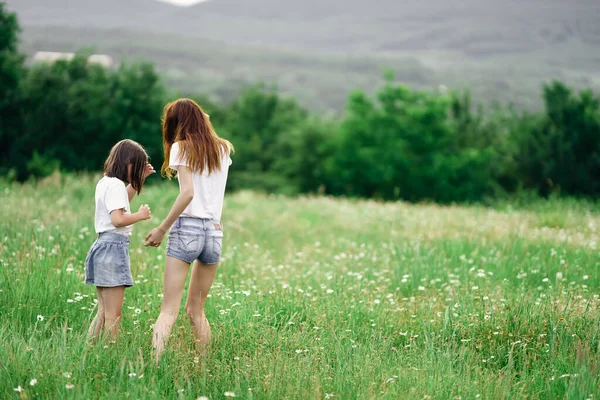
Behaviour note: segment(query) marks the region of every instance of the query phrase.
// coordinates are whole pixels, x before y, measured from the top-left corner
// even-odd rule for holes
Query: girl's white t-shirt
[[[221,159],[221,168],[209,174],[207,169],[201,174],[197,172],[193,172],[192,177],[194,189],[194,198],[181,215],[189,217],[216,220],[221,220],[225,189],[227,180],[229,167],[233,162],[228,154],[224,154]],[[177,171],[179,166],[189,166],[187,160],[184,160],[180,152],[180,145],[176,141],[172,146],[169,159],[169,168]]]
[[[117,228],[112,224],[110,214],[113,210],[124,209],[124,214],[130,214],[130,206],[128,193],[124,182],[117,178],[104,176],[97,184],[95,194],[95,201],[96,205],[95,214],[95,231],[98,233],[109,232],[113,232],[129,236],[132,231],[133,225]]]

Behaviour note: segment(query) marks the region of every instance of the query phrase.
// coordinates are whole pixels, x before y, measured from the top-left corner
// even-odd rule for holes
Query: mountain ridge
[[[90,46],[117,59],[143,58],[154,62],[169,84],[176,88],[204,93],[214,91],[220,99],[231,99],[241,86],[257,82],[275,83],[286,93],[291,94],[307,105],[339,110],[351,89],[364,89],[371,93],[381,84],[381,70],[390,67],[404,83],[419,89],[435,88],[441,84],[456,88],[469,88],[477,98],[486,101],[510,102],[528,108],[540,106],[539,96],[541,84],[557,78],[577,88],[600,89],[600,23],[600,2],[593,0],[579,0],[569,3],[553,0],[457,0],[450,4],[442,0],[380,0],[346,3],[341,0],[309,0],[303,3],[272,0],[214,0],[187,7],[181,7],[152,0],[107,0],[102,2],[82,0],[8,0],[8,9],[17,11],[23,30],[23,47],[29,56],[37,51],[71,51]]]
[[[321,52],[340,51],[369,54],[411,51],[416,49],[456,51],[473,57],[506,53],[521,53],[571,42],[600,49],[600,3],[587,0],[574,0],[567,2],[536,0],[461,0],[450,3],[440,0],[372,0],[368,2],[349,2],[342,0],[308,0],[303,2],[274,0],[215,0],[186,7],[181,7],[152,0],[93,1],[57,0],[50,4],[44,0],[8,1],[9,6],[18,12],[24,25],[95,26],[101,28],[127,28],[133,30],[180,34],[245,45],[263,45]]]

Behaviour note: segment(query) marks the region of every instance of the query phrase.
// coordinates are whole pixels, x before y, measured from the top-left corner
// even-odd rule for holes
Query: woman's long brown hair
[[[203,173],[207,168],[210,173],[221,168],[221,158],[233,152],[233,147],[230,142],[219,137],[214,130],[208,116],[197,103],[192,100],[186,98],[177,100],[166,105],[164,111],[162,119],[162,131],[164,155],[164,162],[161,169],[162,174],[170,179],[177,173],[169,167],[169,159],[172,146],[175,142],[179,142],[182,159],[186,160],[190,169],[194,172]]]

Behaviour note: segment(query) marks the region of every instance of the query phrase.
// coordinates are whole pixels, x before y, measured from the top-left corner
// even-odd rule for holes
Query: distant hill
[[[218,22],[227,24],[217,32],[210,34],[212,38],[242,42],[258,41],[272,45],[289,45],[310,49],[361,52],[388,52],[418,50],[450,50],[478,56],[500,53],[520,53],[534,51],[564,43],[587,45],[600,49],[600,2],[596,0],[373,0],[366,1],[338,0],[315,0],[293,1],[271,0],[216,0],[195,6],[187,14],[198,18],[202,15],[219,17]]]
[[[145,35],[161,45],[140,53],[155,60],[164,71],[171,69],[176,61],[167,62],[169,52],[181,53],[183,48],[197,52],[206,44],[216,53],[211,56],[220,59],[220,52],[260,53],[279,66],[266,76],[260,71],[247,71],[243,77],[230,66],[225,67],[233,74],[223,79],[244,80],[253,76],[279,82],[282,74],[308,71],[315,58],[331,60],[339,69],[342,58],[352,54],[354,59],[368,57],[369,74],[386,64],[399,65],[409,59],[419,61],[423,69],[417,80],[406,80],[411,84],[435,86],[440,83],[472,88],[486,99],[510,100],[523,105],[533,104],[542,81],[558,78],[579,86],[600,87],[600,0],[381,0],[360,1],[342,0],[212,0],[186,9],[151,0],[8,0],[9,8],[17,11],[24,27],[24,37],[28,50],[70,50],[85,37],[101,51],[106,41],[103,35],[113,36],[121,31],[121,40],[112,40],[110,50],[121,56],[128,42],[135,42]],[[292,63],[287,55],[280,55],[289,64],[284,67],[278,61],[281,51],[296,54]],[[256,60],[245,64],[247,70],[260,65]],[[52,27],[54,35],[43,37],[48,28]],[[302,88],[288,82],[292,92]],[[232,62],[228,55],[221,62]]]
[[[344,0],[214,0],[186,8],[182,8],[151,0],[104,0],[100,1],[80,0],[12,0],[7,3],[18,12],[26,25],[94,26],[101,28],[121,28],[197,36],[240,44],[253,44],[294,47],[319,51],[338,51],[374,53],[419,50],[457,51],[476,56],[504,53],[523,53],[542,50],[562,44],[581,45],[600,49],[600,0],[371,0],[360,1]]]

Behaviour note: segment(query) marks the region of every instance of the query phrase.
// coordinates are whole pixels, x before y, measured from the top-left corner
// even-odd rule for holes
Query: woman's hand
[[[154,229],[146,236],[145,241],[145,246],[159,247],[163,240],[164,236],[166,232],[159,227],[158,227]]]

